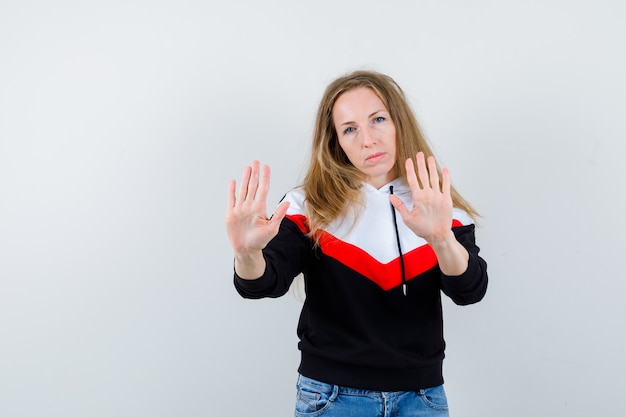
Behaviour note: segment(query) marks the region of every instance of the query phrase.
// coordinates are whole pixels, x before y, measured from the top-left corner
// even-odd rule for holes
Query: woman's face
[[[396,158],[396,129],[388,111],[380,99],[371,88],[361,87],[344,92],[334,104],[332,111],[334,124],[340,145],[350,161],[363,175],[366,182],[378,189],[398,176],[395,168]]]

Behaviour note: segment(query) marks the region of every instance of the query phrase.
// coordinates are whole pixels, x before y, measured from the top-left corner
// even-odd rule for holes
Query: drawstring
[[[407,296],[407,290],[405,268],[403,256],[397,222],[396,213],[394,206],[390,204],[391,206],[392,214],[394,222],[395,231],[397,243],[397,247],[399,252],[399,257],[401,270],[402,290],[404,295]],[[390,194],[393,194],[393,185],[390,185]]]

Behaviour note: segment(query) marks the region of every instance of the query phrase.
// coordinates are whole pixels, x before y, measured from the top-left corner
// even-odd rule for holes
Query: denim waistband
[[[381,391],[361,389],[354,388],[331,384],[316,380],[305,376],[299,373],[298,380],[299,385],[309,386],[321,391],[329,393],[329,394],[334,393],[334,395],[341,394],[350,395],[367,396],[380,398],[385,397],[389,394],[396,393],[405,392],[407,391]],[[413,392],[415,392],[421,395],[425,394],[425,389],[420,389]]]

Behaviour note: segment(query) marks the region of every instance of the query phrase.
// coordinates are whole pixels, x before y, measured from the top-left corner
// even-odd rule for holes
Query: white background
[[[315,110],[325,86],[336,77],[354,69],[374,69],[391,75],[403,86],[441,162],[450,168],[454,184],[484,215],[476,238],[489,265],[490,287],[484,302],[464,308],[445,302],[447,354],[444,370],[452,416],[623,416],[622,393],[626,383],[624,198],[626,124],[626,7],[622,1],[368,1],[245,1],[155,0],[63,1],[1,0],[0,5],[0,416],[78,416],[290,416],[293,412],[298,355],[295,328],[300,305],[292,294],[276,300],[241,300],[232,287],[232,257],[223,224],[227,185],[254,158],[270,165],[274,173],[269,206],[302,179]]]

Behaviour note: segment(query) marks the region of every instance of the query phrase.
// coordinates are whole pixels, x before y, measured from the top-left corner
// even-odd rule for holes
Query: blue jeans
[[[295,417],[427,417],[431,416],[444,417],[449,417],[447,401],[443,385],[417,391],[383,392],[349,388],[325,383],[300,375],[298,378]]]

